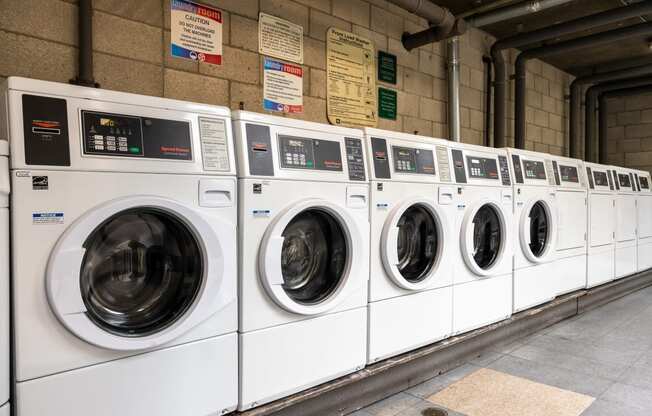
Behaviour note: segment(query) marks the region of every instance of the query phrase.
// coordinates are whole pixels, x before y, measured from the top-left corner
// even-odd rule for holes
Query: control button
[[[123,152],[127,152],[128,151],[128,147],[126,146],[119,146],[119,151]]]
[[[109,151],[116,151],[116,146],[114,145],[108,145],[107,143],[106,149]]]
[[[103,140],[103,136],[101,135],[95,135],[92,137],[96,140],[102,141]]]
[[[118,141],[122,144],[123,143],[127,143],[127,138],[125,137],[118,137]]]
[[[104,150],[104,146],[99,144],[96,144],[95,146],[95,150]]]

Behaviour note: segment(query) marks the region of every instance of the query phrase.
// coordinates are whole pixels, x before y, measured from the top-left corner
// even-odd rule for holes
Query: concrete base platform
[[[491,349],[510,344],[517,340],[561,321],[585,312],[644,288],[652,284],[652,270],[586,290],[580,290],[557,298],[550,302],[514,315],[507,320],[424,347],[368,366],[363,370],[257,408],[238,414],[245,416],[315,416],[344,415],[414,386],[451,369]]]

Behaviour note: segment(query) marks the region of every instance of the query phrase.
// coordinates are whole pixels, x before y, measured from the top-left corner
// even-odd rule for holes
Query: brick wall
[[[609,99],[607,103],[608,109],[608,159],[609,163],[637,169],[652,171],[652,94]]]
[[[381,120],[378,127],[440,137],[447,137],[445,43],[432,44],[409,52],[402,48],[400,37],[404,31],[414,32],[426,27],[426,22],[383,0],[203,0],[208,4],[224,10],[224,62],[222,66],[213,66],[172,58],[169,53],[170,22],[169,17],[169,0],[94,0],[94,67],[96,80],[105,88],[237,107],[241,101],[248,110],[262,111],[262,57],[258,54],[257,19],[259,11],[276,15],[304,26],[304,99],[305,113],[295,117],[326,123],[325,76],[325,32],[328,27],[335,26],[373,39],[377,48],[398,55],[398,85],[388,86],[398,90],[398,120]],[[0,76],[17,75],[66,82],[76,74],[76,6],[73,0],[30,0],[16,1],[0,0],[0,42],[3,46],[3,57],[0,61]],[[570,80],[567,74],[539,61],[532,61],[528,68],[527,148],[559,154],[563,152],[563,138],[567,133],[567,103],[564,99]],[[461,40],[461,116],[463,141],[482,144],[484,127],[485,91],[482,59],[495,39],[480,30],[472,29]],[[513,120],[508,120],[509,144],[513,143]],[[516,53],[508,50],[509,60],[513,63]],[[512,99],[509,108],[513,109],[513,85],[510,86]]]

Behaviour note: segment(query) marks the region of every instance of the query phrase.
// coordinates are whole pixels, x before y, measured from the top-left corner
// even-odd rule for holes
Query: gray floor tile
[[[347,416],[373,416],[372,414],[367,412],[364,408],[353,413],[351,413]]]
[[[640,367],[633,366],[625,370],[619,380],[621,383],[652,390],[652,371],[650,368]]]
[[[593,397],[597,397],[608,389],[614,382],[610,380],[598,377],[589,377],[576,371],[562,369],[548,365],[511,356],[508,355],[492,363],[488,368],[507,373],[515,376],[525,378],[537,382],[588,395]]]
[[[504,356],[504,354],[494,351],[487,351],[469,361],[470,363],[480,367],[485,367],[495,361]]]
[[[650,414],[649,410],[635,408],[619,403],[610,402],[602,399],[598,399],[585,411],[580,416],[649,416]]]
[[[363,410],[374,416],[394,416],[404,410],[409,408],[421,400],[419,398],[412,395],[402,392],[370,405]]]
[[[648,415],[652,413],[652,390],[642,388],[620,383],[615,383],[599,398],[611,402],[623,404],[641,410],[646,410]]]
[[[433,378],[408,389],[404,392],[422,399],[425,399],[449,386],[451,384],[482,368],[472,364],[465,364],[448,372]]]

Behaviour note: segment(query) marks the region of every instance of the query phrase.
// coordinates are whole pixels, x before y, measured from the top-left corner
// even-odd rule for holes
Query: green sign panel
[[[393,90],[382,88],[378,88],[378,109],[379,117],[386,119],[396,120],[397,116],[397,92]]]
[[[397,60],[396,56],[379,50],[378,55],[378,80],[381,81],[392,84],[397,84]]]

